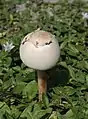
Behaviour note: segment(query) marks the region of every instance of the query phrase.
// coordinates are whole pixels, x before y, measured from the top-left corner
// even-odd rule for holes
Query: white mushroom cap
[[[55,36],[48,32],[47,32],[39,29],[35,31],[31,33],[30,33],[24,37],[23,41],[21,42],[20,49],[20,57],[24,64],[29,67],[34,69],[41,70],[47,70],[51,68],[57,64],[55,63],[57,63],[60,56],[60,50],[58,42],[55,38]]]

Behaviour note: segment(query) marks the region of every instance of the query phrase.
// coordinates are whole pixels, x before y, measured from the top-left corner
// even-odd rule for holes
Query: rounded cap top
[[[51,68],[56,65],[57,62],[59,58],[60,54],[60,50],[58,42],[55,38],[55,36],[48,32],[38,29],[37,30],[25,36],[21,43],[20,48],[20,57],[24,64],[29,67],[34,69],[41,70],[47,70]]]

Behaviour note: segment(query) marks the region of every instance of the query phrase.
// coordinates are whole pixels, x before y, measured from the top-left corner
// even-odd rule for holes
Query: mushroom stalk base
[[[37,71],[38,78],[38,82],[39,96],[39,101],[42,101],[42,97],[43,93],[46,93],[47,89],[47,81],[48,77],[45,71]]]

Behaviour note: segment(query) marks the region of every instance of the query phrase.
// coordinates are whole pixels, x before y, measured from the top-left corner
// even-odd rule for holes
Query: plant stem
[[[45,71],[37,71],[38,78],[38,82],[39,96],[39,101],[42,101],[42,97],[43,93],[46,93],[47,89],[47,82],[48,76]]]

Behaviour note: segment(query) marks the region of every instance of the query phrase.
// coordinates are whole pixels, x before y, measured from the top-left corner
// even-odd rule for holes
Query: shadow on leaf
[[[59,85],[66,85],[68,83],[69,79],[69,73],[68,69],[65,68],[60,66],[57,66],[48,71],[47,72],[49,76],[49,78],[47,82],[48,89],[55,87]]]

